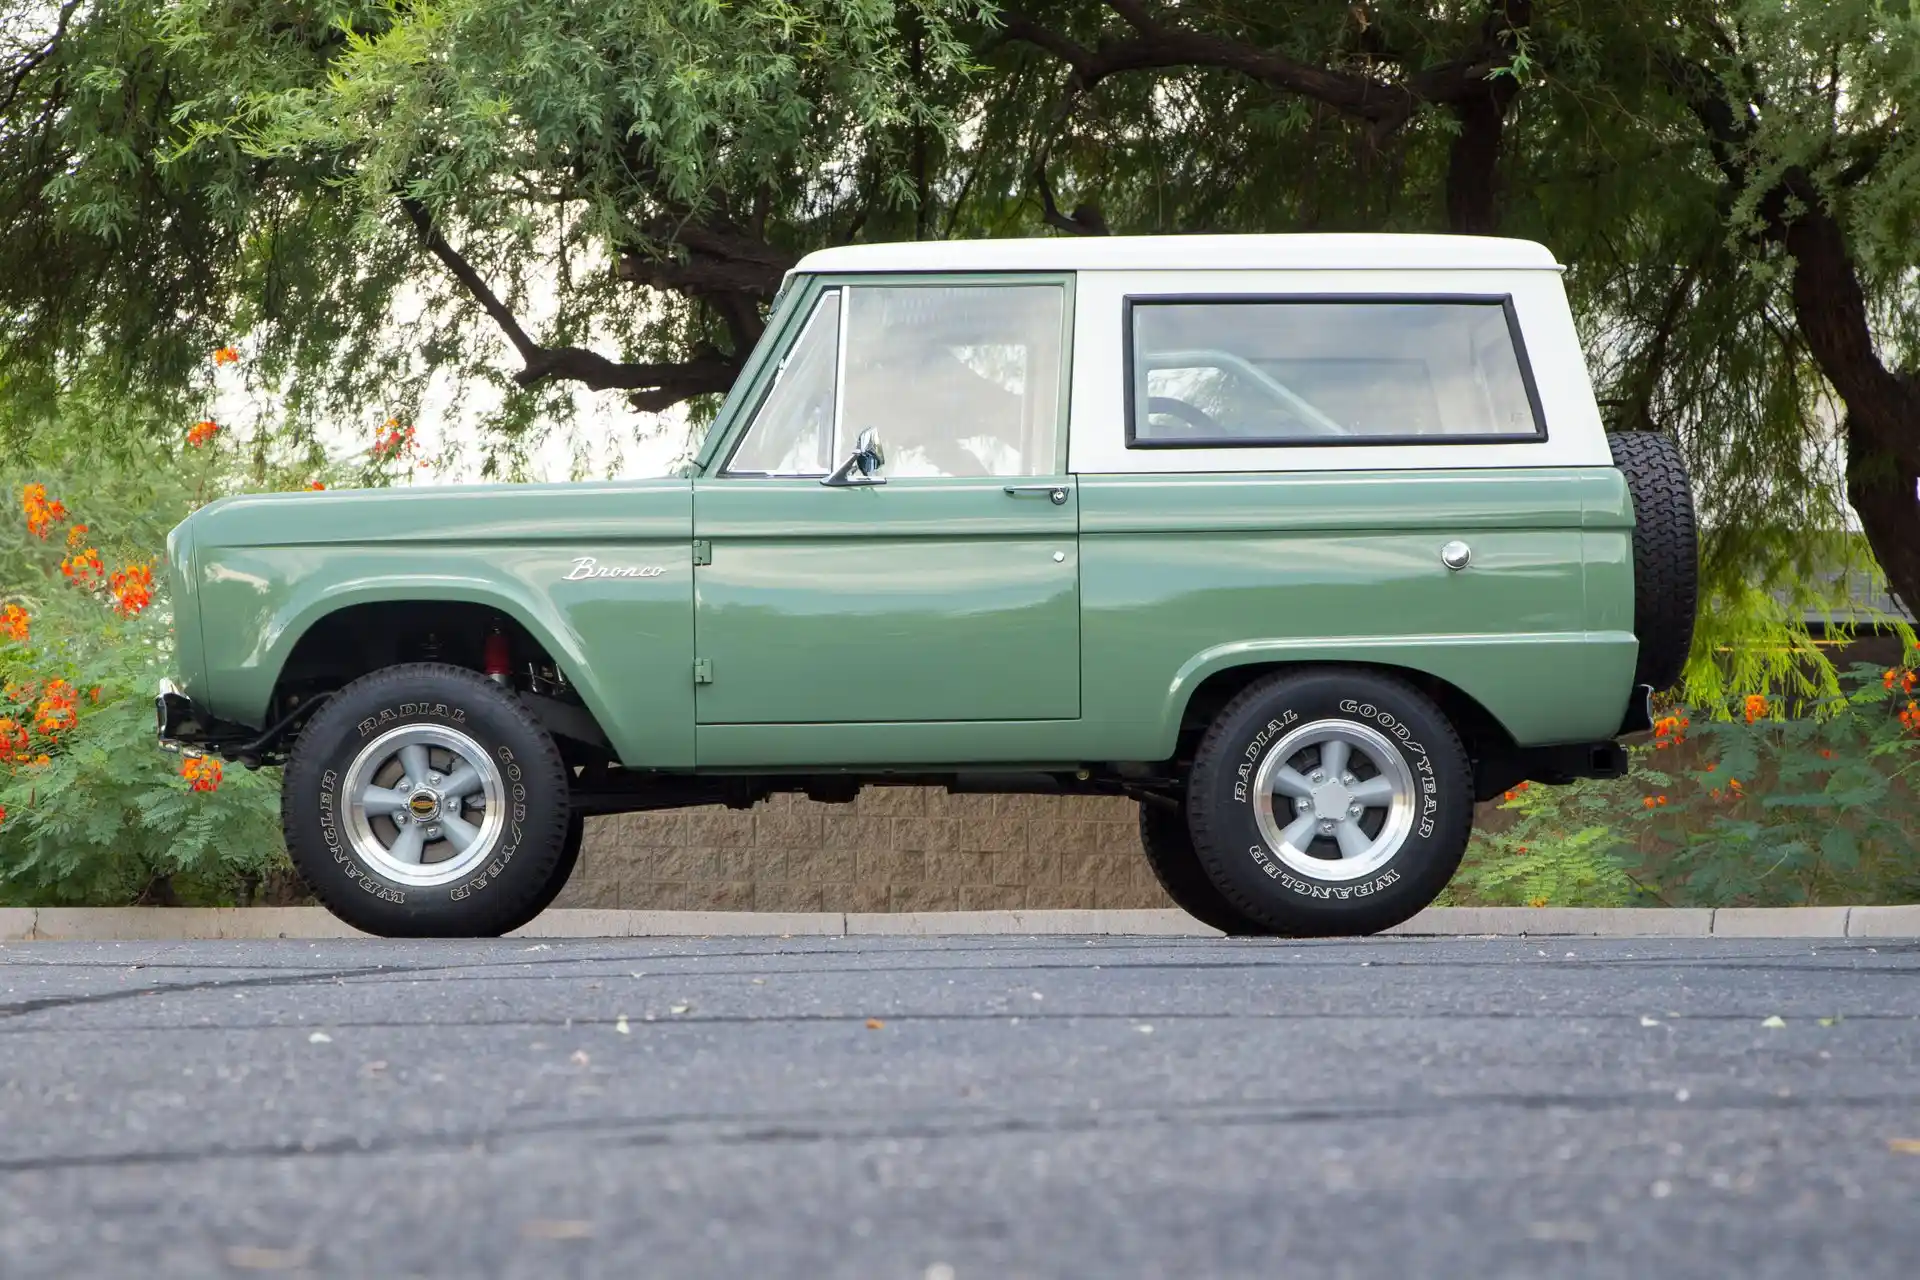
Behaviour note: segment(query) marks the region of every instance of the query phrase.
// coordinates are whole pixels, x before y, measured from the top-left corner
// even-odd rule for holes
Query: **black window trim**
[[[1427,445],[1537,444],[1548,440],[1546,419],[1512,294],[1410,293],[1182,294],[1129,294],[1123,296],[1123,354],[1125,445],[1129,450],[1255,448],[1284,449]],[[1536,430],[1531,434],[1504,433],[1464,435],[1425,433],[1340,438],[1318,437],[1287,439],[1205,438],[1137,439],[1134,317],[1135,305],[1226,304],[1332,304],[1501,304]]]

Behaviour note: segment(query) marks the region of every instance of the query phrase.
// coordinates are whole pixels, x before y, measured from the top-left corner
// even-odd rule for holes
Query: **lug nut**
[[[408,815],[403,812],[398,812],[393,815],[393,820],[397,826],[403,826],[407,824],[409,820]]]

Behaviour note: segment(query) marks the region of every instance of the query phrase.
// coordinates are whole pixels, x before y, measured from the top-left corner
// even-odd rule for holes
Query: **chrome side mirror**
[[[870,427],[861,430],[856,438],[854,450],[843,464],[833,473],[822,480],[821,484],[833,487],[864,487],[886,484],[886,479],[875,474],[885,465],[885,456],[876,431]]]

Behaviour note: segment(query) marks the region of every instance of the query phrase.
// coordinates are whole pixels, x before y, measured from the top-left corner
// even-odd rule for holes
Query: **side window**
[[[839,435],[850,441],[868,426],[876,430],[886,451],[886,476],[1002,477],[1055,474],[1062,389],[1064,289],[1052,285],[880,286],[849,288]]]
[[[823,476],[833,469],[836,369],[839,344],[841,299],[838,289],[823,292],[752,421],[750,427],[725,468],[725,474],[759,476]]]
[[[1510,304],[1506,299],[1282,299],[1160,300],[1137,298],[1128,301],[1131,396],[1129,445],[1159,447],[1545,439]]]

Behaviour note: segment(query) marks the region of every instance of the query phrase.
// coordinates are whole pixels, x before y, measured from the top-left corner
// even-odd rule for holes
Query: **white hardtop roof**
[[[1046,237],[1019,239],[902,242],[844,246],[808,254],[793,270],[802,273],[1156,270],[1396,270],[1559,269],[1546,247],[1525,240],[1470,236],[1402,234],[1249,234],[1211,235]]]

